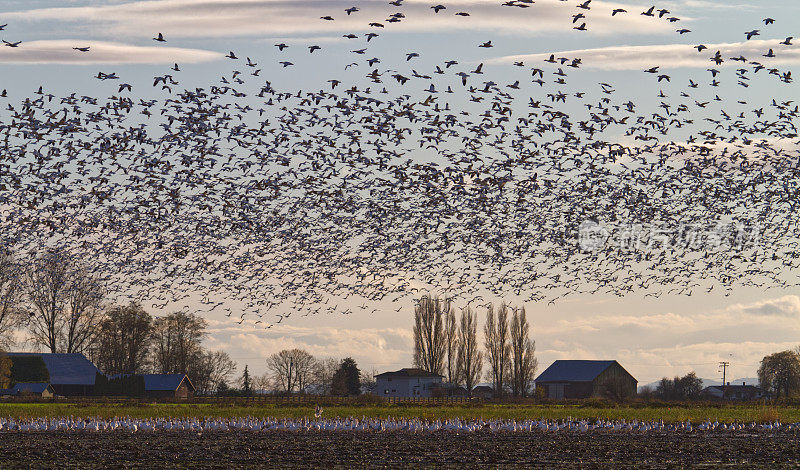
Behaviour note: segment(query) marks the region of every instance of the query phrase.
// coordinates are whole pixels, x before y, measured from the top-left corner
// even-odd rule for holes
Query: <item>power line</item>
[[[727,367],[731,366],[730,365],[730,362],[726,361],[720,361],[719,364],[721,368],[722,366],[723,376],[722,384],[723,388],[723,398],[725,395],[727,382],[726,381],[726,377]]]

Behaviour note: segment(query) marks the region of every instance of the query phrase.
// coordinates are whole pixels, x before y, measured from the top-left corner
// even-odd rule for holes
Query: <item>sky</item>
[[[505,7],[497,0],[442,0],[447,9],[433,13],[434,1],[406,0],[398,8],[385,0],[152,0],[148,1],[38,0],[0,0],[0,40],[22,42],[19,48],[0,47],[0,89],[7,89],[10,97],[28,96],[41,86],[58,97],[72,92],[105,96],[116,93],[119,82],[94,80],[98,72],[118,74],[141,98],[164,96],[150,82],[178,62],[184,87],[214,84],[231,69],[228,51],[258,63],[263,77],[279,89],[328,89],[330,78],[349,83],[365,83],[366,64],[345,68],[346,64],[380,56],[382,68],[426,72],[450,58],[473,67],[483,62],[488,76],[529,82],[530,66],[540,66],[549,55],[582,58],[581,72],[576,72],[571,88],[599,91],[598,82],[610,83],[637,99],[650,100],[657,86],[668,90],[672,84],[660,84],[642,70],[657,65],[681,84],[710,66],[707,53],[699,55],[690,46],[703,44],[726,55],[761,55],[773,47],[776,58],[763,57],[763,63],[790,69],[800,63],[800,47],[778,45],[788,36],[800,36],[800,3],[795,0],[736,1],[688,0],[661,1],[655,6],[681,19],[674,23],[639,14],[654,4],[640,1],[592,1],[590,10],[576,9],[577,1],[537,0],[529,8]],[[696,292],[691,296],[573,296],[555,303],[525,303],[541,371],[555,359],[616,359],[642,383],[695,370],[700,377],[719,378],[718,361],[730,361],[729,377],[754,377],[762,356],[800,344],[800,290],[742,289],[731,292]],[[300,347],[319,357],[354,357],[363,370],[391,371],[411,364],[413,305],[397,307],[389,302],[375,305],[377,312],[293,318],[268,330],[237,324],[220,315],[208,314],[209,330],[206,347],[226,350],[243,370],[245,363],[253,373],[264,373],[266,356],[285,348]],[[797,85],[780,86],[763,79],[745,89],[731,82],[699,99],[710,99],[718,92],[760,102],[798,97]],[[383,28],[369,27],[369,22],[382,21],[399,11],[406,17]],[[410,83],[408,93],[422,95],[427,83]],[[460,78],[451,73],[438,83],[460,86]],[[761,34],[748,41],[743,32],[759,29]],[[367,43],[363,35],[375,31],[381,35]],[[571,23],[574,12],[583,12],[587,18]],[[571,29],[585,21],[589,29],[584,32]],[[729,75],[734,62],[729,61],[720,68]],[[540,93],[532,84],[519,93]],[[766,26],[761,19],[775,18],[775,24]],[[455,16],[455,12],[469,11],[470,17]],[[309,45],[319,45],[321,49],[310,54]],[[629,12],[610,16],[618,7]],[[167,42],[152,40],[161,32]],[[359,35],[355,40],[342,37],[348,33]],[[344,10],[354,6],[359,9],[348,15]],[[368,48],[364,56],[351,51]],[[477,47],[490,40],[492,48]],[[279,52],[277,43],[290,46]],[[283,68],[278,61],[295,63]],[[90,47],[87,53],[72,47]],[[319,19],[330,14],[334,21]]]

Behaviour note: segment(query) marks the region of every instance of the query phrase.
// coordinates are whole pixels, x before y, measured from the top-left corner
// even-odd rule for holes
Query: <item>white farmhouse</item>
[[[405,368],[394,372],[386,372],[375,376],[376,384],[374,394],[386,397],[431,397],[433,388],[442,387],[443,376],[417,368]]]

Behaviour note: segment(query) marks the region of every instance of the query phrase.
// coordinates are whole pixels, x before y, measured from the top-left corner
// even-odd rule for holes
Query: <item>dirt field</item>
[[[800,464],[800,436],[789,433],[732,434],[727,433],[622,435],[618,433],[496,434],[475,433],[466,435],[444,432],[417,435],[405,433],[328,432],[260,432],[164,433],[80,433],[42,432],[38,433],[0,433],[0,460],[2,468],[334,468],[375,467],[380,468],[494,466],[613,468],[737,467],[758,468],[795,467]]]

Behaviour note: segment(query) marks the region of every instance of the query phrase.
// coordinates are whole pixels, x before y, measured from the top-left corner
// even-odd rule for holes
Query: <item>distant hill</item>
[[[759,381],[757,377],[755,378],[749,377],[751,378],[740,378],[729,380],[730,385],[743,385],[741,384],[759,386]],[[704,387],[711,386],[719,385],[723,385],[722,380],[702,379]]]
[[[758,386],[759,384],[758,378],[748,377],[750,378],[739,378],[728,381],[732,385],[742,385],[742,384]],[[704,387],[722,385],[722,381],[717,379],[707,379],[701,378]],[[650,386],[654,389],[657,387],[660,381],[650,383],[641,385],[637,388],[640,390],[644,387]]]

